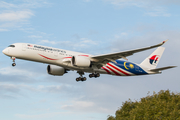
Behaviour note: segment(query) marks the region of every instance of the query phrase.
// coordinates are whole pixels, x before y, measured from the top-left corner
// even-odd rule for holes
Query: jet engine
[[[73,56],[72,59],[72,64],[73,66],[82,67],[90,67],[91,66],[91,62],[89,58],[88,57],[80,56]]]
[[[48,74],[58,76],[62,76],[66,73],[67,73],[65,68],[59,66],[53,65],[49,65],[48,64],[47,69]]]

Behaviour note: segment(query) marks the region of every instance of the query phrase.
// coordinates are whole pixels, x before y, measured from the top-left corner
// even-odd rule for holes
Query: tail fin
[[[150,69],[155,69],[157,66],[163,53],[165,49],[164,47],[158,47],[153,53],[140,64],[141,65]]]

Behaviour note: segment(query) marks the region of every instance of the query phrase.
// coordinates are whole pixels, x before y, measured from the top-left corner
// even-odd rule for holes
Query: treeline
[[[180,120],[180,93],[172,93],[168,90],[164,91],[164,90],[159,91],[161,92],[155,93],[154,91],[153,95],[149,95],[146,97],[140,99],[142,100],[133,102],[129,99],[129,100],[124,102],[121,108],[116,111],[115,116],[108,116],[107,120]]]

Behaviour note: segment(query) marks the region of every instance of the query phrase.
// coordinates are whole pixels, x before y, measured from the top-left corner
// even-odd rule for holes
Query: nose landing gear
[[[13,67],[16,66],[15,60],[16,58],[15,57],[11,57],[11,58],[13,61],[12,65]]]

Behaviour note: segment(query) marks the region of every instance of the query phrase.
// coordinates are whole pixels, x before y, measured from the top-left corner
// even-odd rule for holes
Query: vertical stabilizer
[[[157,66],[163,53],[165,49],[164,47],[158,47],[153,53],[140,64],[141,65],[150,69],[155,69]]]

